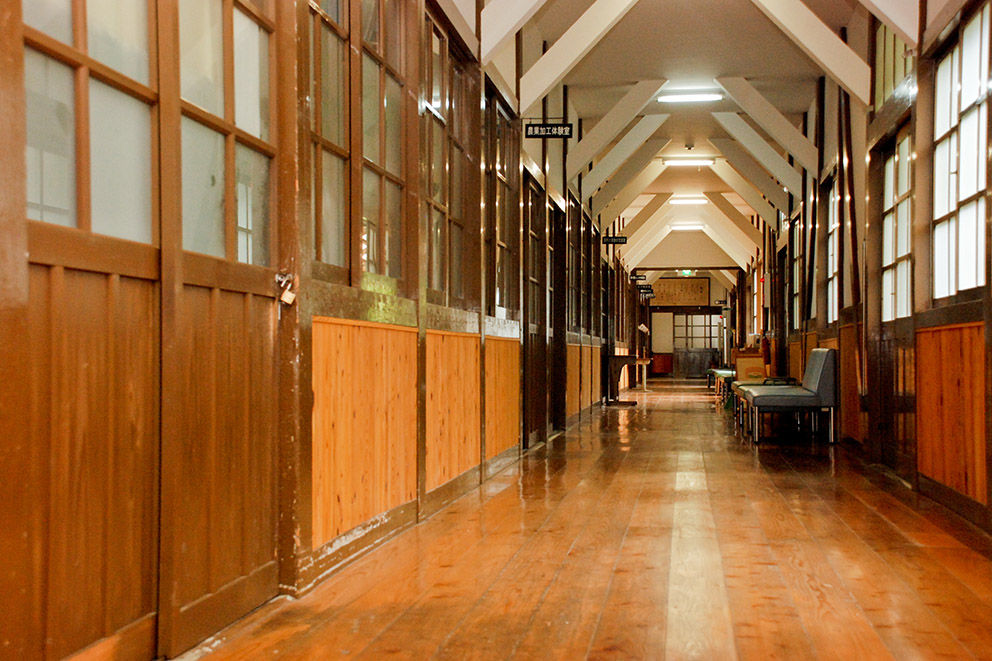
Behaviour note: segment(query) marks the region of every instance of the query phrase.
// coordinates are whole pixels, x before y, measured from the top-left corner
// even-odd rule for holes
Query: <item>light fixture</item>
[[[684,158],[680,159],[676,158],[667,158],[663,160],[663,164],[667,166],[691,166],[702,167],[714,165],[715,161],[714,159],[698,158],[688,159]]]
[[[718,93],[708,92],[703,93],[699,92],[694,93],[664,94],[657,97],[657,102],[668,103],[687,103],[710,102],[719,101],[723,99],[723,95]]]
[[[696,223],[684,223],[680,224],[671,224],[671,230],[676,231],[701,231],[705,228],[702,224]]]
[[[708,203],[708,200],[705,198],[687,197],[685,198],[673,198],[669,200],[669,203],[673,205],[704,205]]]

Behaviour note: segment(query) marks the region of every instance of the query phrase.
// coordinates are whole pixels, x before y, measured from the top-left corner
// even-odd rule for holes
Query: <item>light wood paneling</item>
[[[520,439],[521,351],[519,339],[490,338],[486,339],[486,458],[491,459],[518,444]]]
[[[860,400],[860,363],[858,333],[854,324],[840,328],[838,341],[839,345],[840,432],[842,437],[852,438],[861,441],[865,440],[865,428],[866,416],[862,415]]]
[[[580,405],[583,410],[589,407],[592,402],[592,346],[583,346],[581,349],[581,382]]]
[[[49,456],[45,508],[47,524],[43,545],[46,658],[60,658],[116,633],[121,646],[144,658],[155,656],[154,622],[157,606],[159,407],[159,352],[158,285],[151,281],[37,265],[30,266],[31,309],[29,331],[32,370],[30,415],[33,443]]]
[[[983,504],[987,504],[987,475],[985,409],[985,357],[983,328],[981,323],[917,330],[917,402],[918,466],[921,473]]]
[[[602,351],[600,347],[593,347],[591,351],[591,380],[592,398],[594,403],[600,402],[602,398]]]
[[[578,345],[567,345],[566,356],[566,416],[570,417],[580,412],[581,382],[581,347]]]
[[[426,488],[431,491],[480,464],[481,453],[480,402],[480,336],[428,331],[426,382],[427,393]]]
[[[313,321],[313,485],[312,489],[313,547],[318,547],[378,515],[416,498],[417,380],[417,335],[414,329],[322,319]]]
[[[791,342],[789,345],[789,370],[788,375],[794,378],[798,379],[802,378],[803,365],[802,342]]]

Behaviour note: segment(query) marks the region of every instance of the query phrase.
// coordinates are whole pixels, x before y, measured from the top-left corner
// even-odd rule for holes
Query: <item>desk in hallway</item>
[[[834,457],[826,446],[762,446],[759,452],[740,442],[704,386],[661,380],[650,394],[629,392],[637,407],[601,410],[425,522],[406,531],[347,566],[301,599],[272,602],[205,645],[212,659],[281,658],[542,659],[735,659],[783,659],[988,658],[992,646],[992,540],[930,503],[914,507],[870,482],[839,449]]]

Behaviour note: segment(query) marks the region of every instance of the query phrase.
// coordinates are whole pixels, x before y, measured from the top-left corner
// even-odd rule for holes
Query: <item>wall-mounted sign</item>
[[[660,278],[655,283],[655,296],[652,302],[652,306],[710,306],[710,278],[702,277],[687,278],[682,276],[674,278]]]
[[[638,285],[638,290],[643,293],[654,294],[654,289],[652,285]]]
[[[626,245],[628,237],[624,236],[605,236],[601,238],[604,245]]]
[[[631,281],[645,281],[647,278],[647,276],[643,274],[636,274],[631,276]]]
[[[570,139],[572,136],[572,131],[573,125],[569,123],[533,123],[525,125],[525,137],[530,138],[551,138]]]

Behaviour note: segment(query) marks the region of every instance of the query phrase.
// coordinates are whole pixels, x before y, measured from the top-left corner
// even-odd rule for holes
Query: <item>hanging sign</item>
[[[647,277],[646,275],[642,274],[636,274],[631,276],[631,281],[646,281]]]
[[[605,236],[601,238],[604,245],[626,245],[628,237],[624,236]]]
[[[572,131],[573,125],[569,123],[533,123],[525,125],[525,137],[530,138],[553,138],[568,139],[572,138]]]

